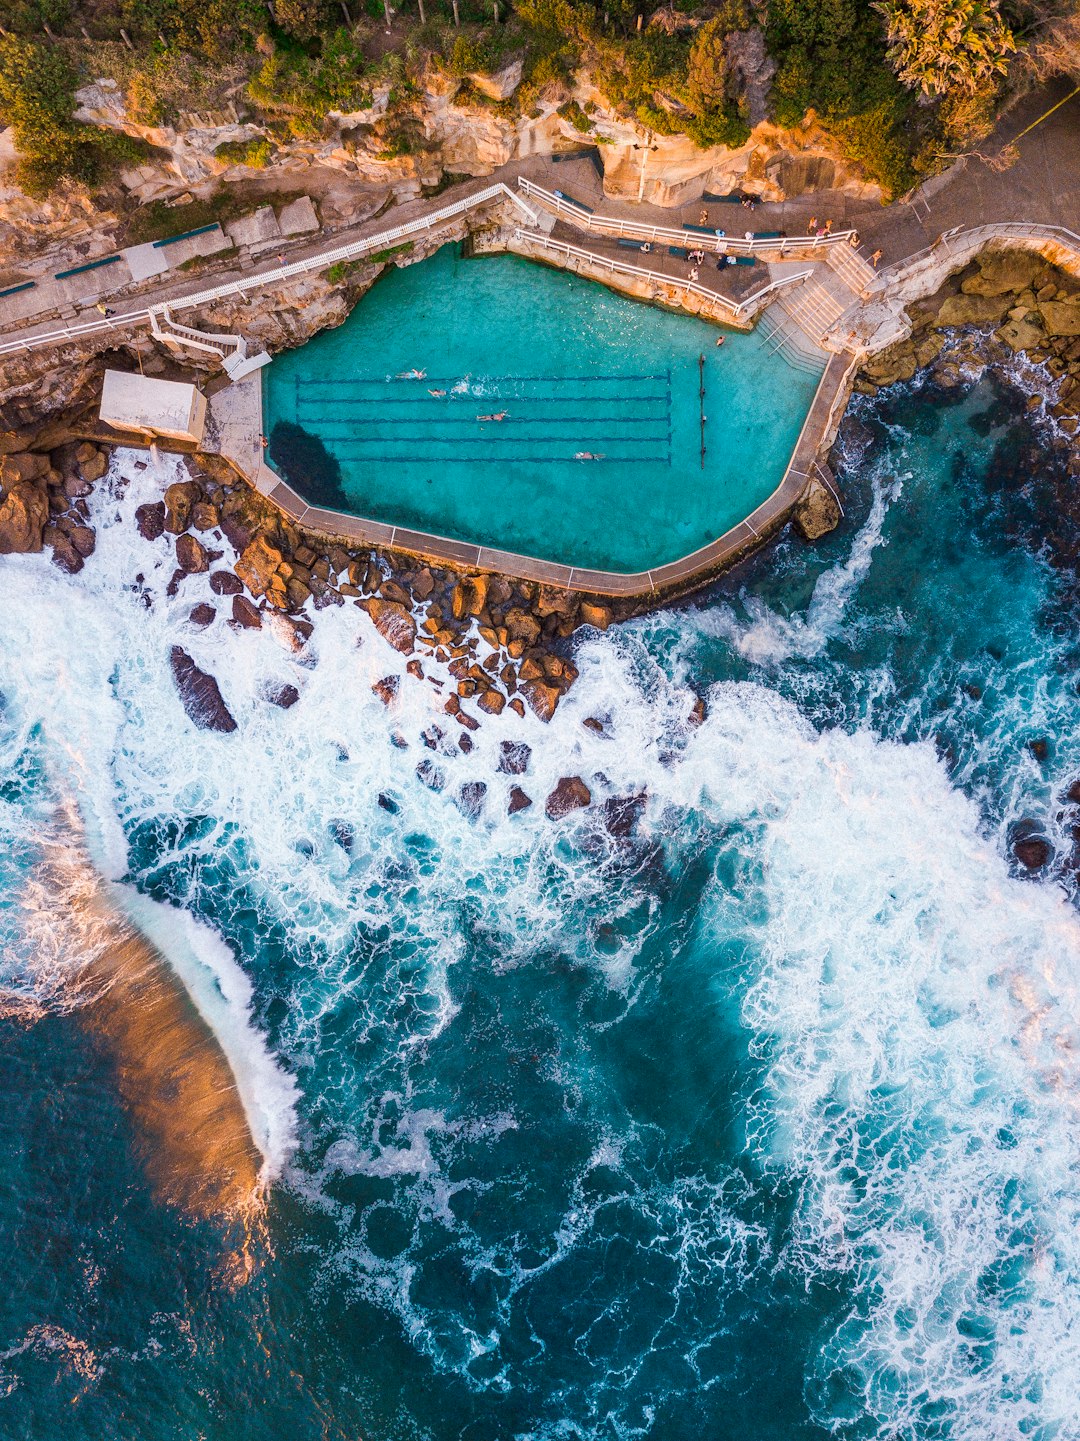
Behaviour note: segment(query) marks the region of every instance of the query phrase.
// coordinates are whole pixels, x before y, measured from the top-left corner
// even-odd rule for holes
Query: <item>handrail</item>
[[[1064,240],[1080,252],[1080,235],[1066,227],[1036,223],[1002,221],[988,223],[973,227],[955,226],[943,232],[929,245],[878,272],[865,294],[875,294],[885,288],[890,279],[895,280],[899,272],[908,270],[931,256],[942,246],[949,252],[949,242],[962,236],[967,242],[984,237],[991,240],[1005,232],[1028,236],[1034,239]]]
[[[576,256],[606,268],[612,272],[647,278],[660,284],[694,293],[726,309],[734,316],[739,314],[740,306],[724,295],[707,289],[696,282],[640,267],[625,264],[584,249],[541,235],[527,234],[519,228],[515,231],[515,237],[564,253],[567,257]]]
[[[539,225],[539,216],[506,183],[500,182],[405,224],[317,254],[285,266],[280,266],[215,287],[179,296],[103,320],[89,320],[25,338],[0,341],[0,356],[62,343],[105,330],[118,329],[126,325],[147,323],[154,311],[186,309],[244,293],[269,283],[277,283],[327,268],[335,263],[360,258],[371,251],[385,248],[389,242],[430,231],[443,222],[497,198],[507,198],[535,224]]]
[[[813,270],[806,270],[772,281],[760,290],[747,297],[736,307],[739,313],[746,311],[751,305],[773,292],[778,291],[788,286],[805,281],[813,277]]]
[[[651,225],[636,221],[609,217],[589,211],[571,201],[564,200],[520,175],[518,185],[528,196],[538,199],[558,213],[568,216],[580,228],[650,240],[676,240],[689,247],[700,249],[703,245],[719,253],[739,252],[751,254],[757,251],[815,250],[819,247],[837,243],[850,244],[851,229],[831,233],[827,236],[802,236],[748,240],[744,237],[711,235],[708,231]]]

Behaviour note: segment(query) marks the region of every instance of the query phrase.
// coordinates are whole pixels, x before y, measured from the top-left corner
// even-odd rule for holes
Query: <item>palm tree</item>
[[[911,89],[920,89],[926,96],[937,96],[951,92],[976,93],[1008,70],[1008,57],[1017,50],[1013,35],[1000,16],[997,0],[882,0],[874,6],[886,19],[889,58],[900,80]]]

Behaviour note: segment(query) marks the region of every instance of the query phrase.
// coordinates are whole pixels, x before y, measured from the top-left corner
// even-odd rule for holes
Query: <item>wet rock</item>
[[[346,854],[352,854],[355,839],[355,830],[351,823],[344,820],[334,819],[329,822],[329,830],[334,840]]]
[[[505,618],[505,627],[510,641],[520,641],[527,647],[535,646],[541,636],[541,626],[534,615],[516,606],[508,611]]]
[[[631,836],[646,803],[646,792],[641,792],[634,795],[621,797],[611,797],[605,800],[602,809],[604,825],[612,836],[618,839],[626,839]]]
[[[242,627],[252,629],[260,629],[262,625],[261,613],[247,597],[237,593],[233,596],[232,613],[232,619],[234,623]]]
[[[1028,748],[1034,758],[1041,764],[1049,758],[1050,748],[1048,740],[1044,738],[1037,738],[1032,740],[1028,744]]]
[[[474,743],[467,732],[463,731],[459,734],[458,743],[459,748],[463,754],[470,754],[474,748]]]
[[[428,600],[434,589],[435,583],[429,568],[423,567],[412,579],[412,592],[419,600]]]
[[[243,584],[239,577],[231,570],[218,570],[211,572],[209,579],[210,586],[213,593],[220,596],[228,596],[240,594],[243,588]]]
[[[177,537],[175,549],[179,567],[187,574],[195,574],[207,571],[209,567],[207,552],[197,538],[189,533],[184,533]]]
[[[67,476],[62,483],[63,494],[69,499],[77,499],[85,497],[93,493],[93,483],[76,474]]]
[[[575,810],[589,806],[592,798],[590,791],[580,776],[562,777],[548,797],[545,806],[545,811],[549,819],[559,819]]]
[[[1016,352],[1034,349],[1045,340],[1045,332],[1039,327],[1024,319],[1013,318],[995,332],[996,337]]]
[[[395,801],[385,793],[379,793],[377,800],[380,807],[389,814],[393,815],[398,813],[400,808],[396,801]]]
[[[514,696],[508,703],[508,708],[516,713],[519,717],[524,718],[525,714],[525,706],[520,697]]]
[[[509,793],[508,814],[513,815],[532,806],[532,800],[519,786],[513,785]]]
[[[1028,871],[1035,871],[1043,868],[1049,860],[1052,852],[1049,843],[1042,837],[1035,835],[1027,835],[1017,838],[1013,843],[1013,854]]]
[[[458,797],[460,809],[470,819],[476,819],[481,813],[487,791],[487,784],[482,781],[476,780],[463,783],[459,790]]]
[[[429,758],[425,758],[416,766],[416,774],[423,784],[435,792],[441,792],[445,786],[445,777],[441,769]]]
[[[583,727],[590,730],[594,733],[602,736],[606,734],[604,723],[599,718],[590,716],[585,718],[582,722]]]
[[[265,595],[271,590],[272,582],[283,559],[282,552],[269,543],[265,537],[260,535],[255,538],[244,550],[234,568],[238,576],[250,592],[257,597]],[[284,582],[281,587],[284,592]]]
[[[77,551],[66,536],[59,535],[53,544],[52,561],[61,570],[69,574],[76,574],[84,567],[84,559]]]
[[[688,723],[695,728],[703,724],[707,716],[707,704],[704,697],[698,696],[694,702],[688,717]]]
[[[46,486],[30,481],[16,481],[7,488],[0,505],[0,554],[34,553],[42,551],[44,528],[48,520],[49,507]]]
[[[416,634],[416,624],[411,614],[400,603],[379,599],[372,599],[361,602],[383,639],[402,654],[410,654],[414,650]]]
[[[197,666],[191,656],[180,647],[174,646],[171,651],[170,662],[175,682],[185,709],[189,717],[198,728],[230,733],[237,729],[235,721],[225,705],[216,680]]]
[[[398,676],[387,676],[373,683],[371,688],[375,695],[387,706],[391,704],[398,694],[400,682]]]
[[[597,603],[582,601],[580,608],[580,618],[583,624],[589,625],[605,632],[612,622],[612,612],[607,606]]]
[[[194,606],[189,614],[189,622],[201,628],[205,628],[214,622],[216,618],[216,608],[208,602],[203,602]]]
[[[91,445],[85,447],[90,453],[84,458],[79,458],[84,451],[84,447],[80,446],[76,459],[79,475],[85,482],[92,483],[102,478],[108,469],[108,459],[104,452]]]
[[[299,701],[299,690],[293,685],[287,683],[268,691],[266,697],[269,702],[282,709],[289,709]]]
[[[1072,782],[1066,793],[1065,800],[1073,805],[1080,805],[1080,778]]]
[[[201,489],[197,483],[191,481],[174,483],[167,487],[164,497],[165,511],[165,529],[174,534],[178,534],[186,530],[190,522],[192,508],[201,496]]]
[[[85,559],[94,553],[96,542],[95,531],[89,526],[72,525],[67,529],[68,541],[78,554]]]
[[[140,505],[135,512],[135,519],[140,534],[146,541],[154,541],[164,533],[166,516],[166,505],[161,501]]]
[[[393,580],[385,580],[380,588],[380,594],[385,599],[393,601],[407,607],[411,605],[411,596],[405,588]]]

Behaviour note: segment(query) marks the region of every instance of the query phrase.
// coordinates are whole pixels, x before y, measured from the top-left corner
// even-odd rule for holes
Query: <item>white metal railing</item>
[[[556,195],[522,176],[518,180],[518,185],[526,194],[571,220],[579,228],[636,239],[674,242],[693,248],[707,247],[717,253],[752,253],[769,250],[782,253],[814,251],[823,246],[841,243],[849,245],[853,230],[838,231],[824,237],[810,236],[749,238],[698,230],[652,225],[631,219],[622,219],[594,213],[572,201]]]
[[[726,310],[734,317],[742,317],[750,313],[752,308],[761,298],[786,286],[805,281],[813,272],[805,271],[773,282],[741,302],[737,302],[688,278],[673,276],[644,267],[622,262],[541,234],[523,232],[519,227],[515,232],[515,238],[560,253],[568,258],[575,257],[596,265],[610,272],[645,278],[657,284],[693,293]]]
[[[1003,236],[1027,237],[1032,240],[1055,240],[1066,244],[1080,255],[1080,235],[1066,227],[1022,222],[997,222],[973,227],[955,226],[943,232],[931,244],[877,273],[864,293],[868,296],[879,293],[902,272],[908,272],[936,254],[941,247],[952,255],[951,241],[959,241],[962,253]]]
[[[334,264],[360,258],[418,234],[424,234],[478,206],[496,199],[508,199],[537,226],[539,218],[514,190],[501,182],[410,222],[300,260],[211,288],[170,298],[167,305],[170,310],[187,309],[245,293],[270,283],[275,284],[328,268]],[[162,303],[106,318],[90,320],[17,339],[0,341],[0,355],[41,348],[95,333],[149,322],[152,311],[161,311]]]

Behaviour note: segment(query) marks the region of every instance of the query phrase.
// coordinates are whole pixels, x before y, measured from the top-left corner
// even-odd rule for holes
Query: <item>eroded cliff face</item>
[[[115,209],[104,208],[75,186],[41,203],[23,195],[12,179],[15,156],[8,131],[0,135],[0,266],[14,266],[37,254],[100,239],[93,252],[115,243],[122,203],[177,202],[211,193],[221,185],[256,184],[268,191],[308,191],[318,197],[325,218],[345,226],[371,204],[373,191],[408,200],[452,175],[482,176],[529,157],[595,149],[608,197],[672,207],[698,196],[704,188],[724,193],[738,187],[772,201],[818,189],[837,189],[868,198],[880,194],[848,165],[812,118],[794,130],[784,130],[764,118],[771,62],[751,51],[743,58],[745,103],[754,126],[745,146],[698,149],[687,136],[647,134],[637,122],[622,117],[587,72],[576,77],[571,96],[592,127],[584,135],[562,114],[567,92],[539,101],[527,115],[514,115],[499,104],[512,96],[521,82],[520,60],[495,73],[456,79],[432,68],[408,111],[389,112],[390,87],[376,89],[370,109],[346,114],[330,112],[321,137],[282,141],[253,109],[235,96],[216,112],[184,115],[176,125],[146,126],[129,115],[122,90],[114,80],[99,79],[79,90],[77,119],[136,137],[154,147],[153,159],[121,173]],[[221,148],[260,139],[271,144],[269,162],[258,170],[230,159]],[[410,153],[397,155],[392,132],[406,124],[410,130]]]

